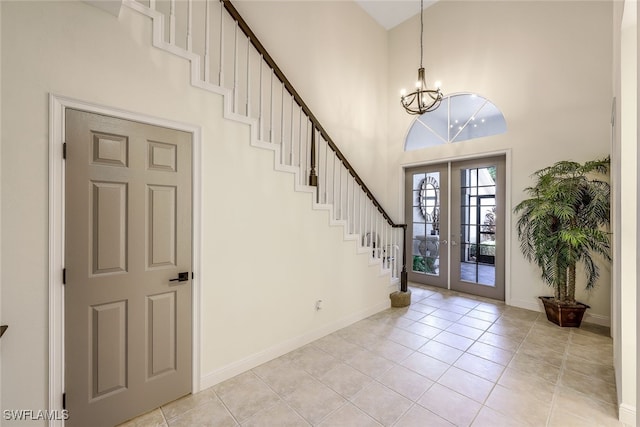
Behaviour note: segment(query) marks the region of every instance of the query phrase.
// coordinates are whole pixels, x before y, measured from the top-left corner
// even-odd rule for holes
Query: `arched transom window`
[[[456,142],[499,134],[506,132],[506,122],[502,113],[493,103],[479,95],[470,93],[460,93],[444,96],[440,107],[434,111],[426,113],[418,117],[413,124],[407,136],[405,143],[405,151],[409,151],[446,143]]]

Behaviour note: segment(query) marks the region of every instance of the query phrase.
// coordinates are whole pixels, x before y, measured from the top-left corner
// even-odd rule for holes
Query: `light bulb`
[[[438,80],[438,81],[435,82],[435,86],[438,91],[441,88],[442,82]]]
[[[400,91],[401,98],[402,96],[403,98],[406,94],[406,89],[402,88]]]
[[[420,81],[416,81],[416,85],[415,83],[416,88],[420,89],[421,87],[421,83]]]

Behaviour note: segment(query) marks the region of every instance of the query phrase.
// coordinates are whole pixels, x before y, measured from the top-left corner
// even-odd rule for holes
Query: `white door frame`
[[[65,108],[72,108],[162,127],[184,131],[192,134],[192,151],[193,235],[192,245],[194,278],[192,282],[192,393],[200,392],[200,364],[201,330],[200,301],[201,283],[200,279],[201,251],[201,149],[202,143],[201,128],[197,126],[149,116],[51,94],[49,98],[49,382],[48,405],[50,410],[61,410],[64,387],[64,287],[62,280],[62,270],[65,264],[64,255],[65,219],[65,164],[63,158],[63,143],[65,139]],[[62,426],[64,422],[60,420],[54,420],[49,422],[50,426]]]
[[[511,217],[509,209],[511,209],[511,186],[512,166],[511,168],[512,156],[511,149],[504,149],[493,151],[481,152],[460,156],[455,156],[445,157],[426,161],[420,161],[401,164],[399,170],[400,178],[399,195],[399,211],[404,214],[405,210],[404,183],[406,169],[414,167],[425,166],[436,164],[448,163],[449,181],[451,178],[451,164],[460,161],[478,159],[489,157],[505,156],[505,211],[504,236],[505,240],[504,244],[505,252],[505,299],[504,301],[506,305],[512,305],[511,284]],[[450,211],[448,220],[450,223],[451,217],[451,213]],[[447,289],[450,289],[450,281],[448,281]],[[450,251],[449,245],[447,245],[448,251]],[[530,308],[534,310],[540,310],[535,308]]]

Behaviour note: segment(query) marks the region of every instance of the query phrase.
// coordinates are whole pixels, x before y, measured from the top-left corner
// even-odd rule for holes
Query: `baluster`
[[[280,125],[281,126],[280,131],[280,144],[281,142],[280,153],[281,155],[280,162],[283,166],[285,163],[284,158],[285,160],[285,143],[284,136],[285,132],[284,111],[284,100],[285,88],[284,83],[282,83],[281,90],[281,109],[280,114],[281,118]]]
[[[170,4],[169,29],[170,32],[169,37],[169,42],[171,46],[175,45],[176,20],[175,13],[175,0],[170,0]]]
[[[318,188],[318,178],[316,172],[316,134],[315,125],[312,124],[311,135],[310,160],[310,166],[309,185]],[[316,189],[317,197],[319,203],[319,189]]]
[[[205,29],[204,52],[204,76],[203,80],[208,83],[210,80],[210,31],[211,27],[210,18],[209,4],[208,0],[205,4]],[[222,2],[221,7],[222,9]]]
[[[235,21],[234,38],[234,56],[233,79],[233,112],[238,113],[237,107],[238,99],[238,56],[239,58],[238,51],[238,23],[239,22]]]
[[[192,5],[193,7],[192,2],[194,0],[188,0],[187,5],[187,41],[186,39],[187,50],[192,53],[192,41],[193,43],[192,34],[193,18]]]
[[[294,114],[294,99],[292,95],[291,97],[291,118],[290,122],[291,127],[290,152],[290,165],[294,167],[294,120],[293,122]]]
[[[247,49],[246,80],[246,116],[249,118],[251,114],[250,111],[250,101],[251,87],[250,74],[251,76],[250,67],[250,60],[251,46],[250,39],[251,38],[247,37]]]
[[[328,160],[329,152],[328,141],[325,147],[325,168],[326,168],[324,176],[325,178],[325,204],[329,203],[328,196],[328,180],[329,172],[328,174],[329,168],[329,164]]]
[[[220,5],[220,45],[219,76],[219,86],[222,87],[224,86],[224,19],[225,13],[223,3],[221,0]],[[207,7],[207,34],[205,51],[208,58],[209,28],[210,27],[209,20],[209,14],[208,9],[209,1],[205,0]],[[207,78],[207,82],[210,79],[209,74],[209,61],[205,59],[205,66]]]
[[[260,63],[259,76],[259,108],[258,113],[259,135],[259,140],[262,141],[264,136],[263,133],[264,129],[263,118],[263,68],[264,70],[263,56],[264,55],[260,54],[260,60],[259,65]]]
[[[274,114],[273,116],[274,108],[274,101],[273,80],[275,71],[272,68],[271,72],[270,81],[270,137],[269,142],[273,144],[274,136]]]

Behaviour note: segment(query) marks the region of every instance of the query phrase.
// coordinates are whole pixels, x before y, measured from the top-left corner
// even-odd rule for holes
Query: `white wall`
[[[273,172],[273,153],[249,147],[249,127],[222,119],[223,98],[190,87],[188,62],[150,47],[151,35],[150,20],[125,7],[118,19],[82,2],[42,2],[2,2],[2,145],[2,219],[1,322],[10,324],[10,331],[2,340],[2,409],[46,409],[48,365],[47,285],[48,281],[48,94],[52,93],[103,105],[201,126],[203,139],[203,190],[202,271],[196,272],[202,280],[202,342],[201,365],[204,386],[210,385],[266,357],[270,357],[388,305],[389,276],[379,276],[379,266],[369,267],[367,255],[357,255],[355,242],[343,242],[343,229],[328,226],[328,213],[311,209],[311,195],[293,192],[293,175]],[[375,140],[374,134],[384,133],[384,125],[370,135],[359,135],[355,125],[348,130],[354,141]],[[314,311],[315,300],[323,299],[323,311]],[[352,36],[367,39],[367,30]],[[344,44],[346,50],[362,44]]]
[[[511,209],[525,197],[522,189],[532,184],[530,176],[534,171],[561,159],[583,161],[608,155],[610,150],[610,119],[612,92],[612,2],[589,1],[541,2],[448,1],[444,0],[426,9],[424,16],[424,62],[429,85],[440,79],[444,93],[475,92],[489,99],[504,113],[508,129],[505,134],[403,153],[404,139],[413,119],[398,106],[399,89],[415,81],[419,60],[419,15],[389,31],[389,202],[402,212],[402,166],[511,149]],[[508,304],[540,310],[537,296],[552,292],[541,280],[539,272],[520,255],[515,226],[516,217],[511,216],[511,277],[506,277]],[[576,298],[592,307],[584,320],[610,324],[610,266],[603,266],[597,288],[591,293],[579,291]]]

